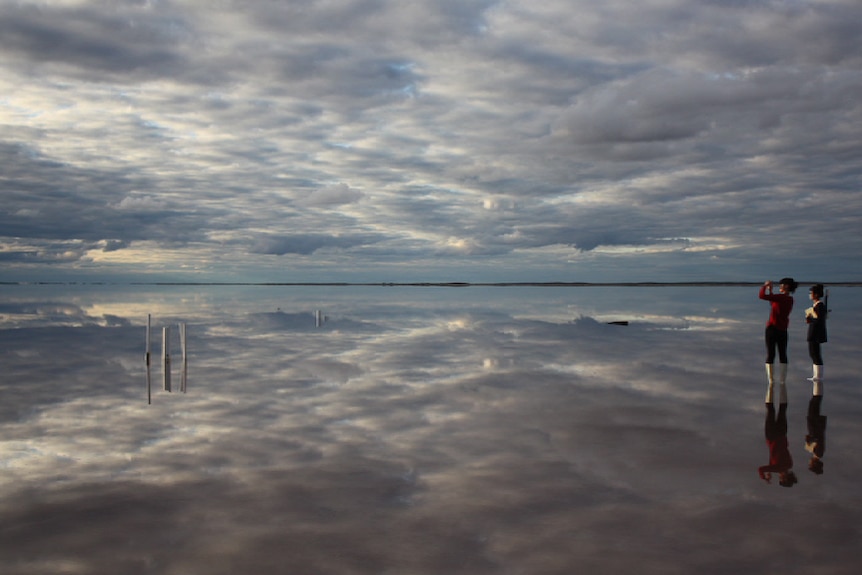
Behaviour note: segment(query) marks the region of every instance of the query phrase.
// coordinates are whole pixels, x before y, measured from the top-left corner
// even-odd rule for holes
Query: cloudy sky
[[[862,82],[862,5],[856,0],[644,0],[446,0],[403,2],[396,0],[48,0],[0,1],[0,280],[157,279],[216,281],[628,281],[757,280],[792,275],[802,280],[849,281],[861,262]]]

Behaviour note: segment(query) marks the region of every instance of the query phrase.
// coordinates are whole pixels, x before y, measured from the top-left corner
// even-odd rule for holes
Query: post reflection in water
[[[164,391],[172,392],[172,368],[170,347],[171,337],[170,327],[166,326],[162,329],[163,336],[162,341],[162,358],[161,360],[164,386]],[[187,334],[187,326],[186,322],[180,322],[178,326],[179,340],[181,355],[180,376],[180,392],[187,393],[188,367]],[[151,314],[148,313],[146,327],[145,365],[146,381],[147,403],[152,404],[151,346]]]

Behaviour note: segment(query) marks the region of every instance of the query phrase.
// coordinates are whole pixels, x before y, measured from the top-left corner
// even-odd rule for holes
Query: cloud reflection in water
[[[830,459],[823,476],[805,472],[791,491],[768,488],[756,474],[766,455],[763,435],[762,310],[754,290],[739,288],[525,288],[448,290],[444,288],[177,288],[67,294],[4,288],[0,422],[0,569],[4,573],[60,572],[189,573],[571,573],[572,566],[595,572],[770,571],[780,551],[782,563],[846,573],[861,557],[855,546],[862,510],[855,491],[860,462],[854,458],[860,397],[855,385],[859,367],[852,343],[859,340],[859,308],[835,314],[825,352],[829,372],[822,412],[829,411]],[[188,394],[154,391],[153,405],[146,405],[142,340],[148,307],[155,325],[187,321],[190,353]],[[797,461],[807,461],[808,364],[802,322],[791,336],[789,442]],[[328,321],[315,327],[314,309],[324,309]],[[606,323],[619,317],[633,320],[626,327]],[[832,291],[849,303],[853,289]]]

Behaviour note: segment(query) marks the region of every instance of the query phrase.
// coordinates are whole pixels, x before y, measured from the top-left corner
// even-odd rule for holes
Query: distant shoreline
[[[727,281],[705,282],[134,282],[70,281],[50,281],[14,282],[0,281],[0,286],[48,285],[53,286],[73,285],[114,286],[187,286],[216,287],[220,286],[299,287],[303,286],[318,287],[493,287],[756,287],[762,285],[762,282],[735,282]],[[862,282],[810,282],[800,281],[798,285],[812,285],[816,283],[823,283],[828,286],[858,287],[862,286]]]

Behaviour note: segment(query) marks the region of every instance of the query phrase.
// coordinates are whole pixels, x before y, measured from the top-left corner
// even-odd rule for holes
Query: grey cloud
[[[680,64],[719,69],[794,64],[836,64],[842,62],[858,62],[859,48],[851,39],[859,30],[858,19],[853,16],[857,7],[842,2],[815,4],[791,2],[705,2],[642,3],[634,7],[625,2],[604,3],[601,12],[603,18],[574,25],[578,32],[586,36],[594,45],[605,49],[613,56],[640,54],[645,60],[660,59]]]
[[[103,74],[123,76],[142,74],[151,77],[176,72],[185,67],[185,60],[177,49],[189,36],[186,23],[175,17],[153,17],[139,11],[129,10],[126,15],[85,7],[74,9],[55,8],[50,6],[32,7],[7,5],[2,11],[0,30],[4,38],[4,51],[14,56],[23,57],[28,63],[43,64],[58,63],[70,65],[81,74],[95,79],[104,78]]]
[[[108,252],[117,251],[129,247],[130,242],[122,240],[108,240],[105,244],[104,251]]]
[[[363,373],[362,369],[357,365],[350,363],[338,361],[317,360],[304,363],[300,366],[307,370],[319,379],[339,384],[345,384],[349,382],[351,378],[355,378]]]
[[[0,255],[0,261],[9,262],[18,262],[39,261],[38,250],[4,250]],[[40,260],[44,262],[46,260]]]
[[[331,235],[310,233],[279,236],[274,235],[260,238],[252,249],[253,253],[276,255],[296,254],[307,255],[315,253],[319,250],[331,248],[336,249],[347,249],[364,246],[382,241],[381,236],[367,234],[357,235]]]
[[[42,264],[52,265],[75,262],[81,259],[89,250],[101,247],[98,242],[76,241],[78,240],[56,242],[48,240],[28,240],[26,249],[21,248],[4,251],[0,257],[3,261],[11,263]]]
[[[616,84],[605,85],[579,96],[564,120],[573,138],[582,143],[624,143],[655,142],[696,138],[715,128],[715,124],[730,122],[744,134],[749,128],[768,127],[773,121],[759,120],[751,121],[751,115],[772,118],[782,109],[774,106],[792,102],[794,92],[799,89],[789,74],[781,78],[767,78],[711,77],[703,75],[680,75],[664,71],[653,71]],[[745,114],[739,115],[739,109],[746,109]]]
[[[314,207],[322,207],[335,206],[353,203],[358,201],[365,195],[360,191],[352,188],[346,184],[342,183],[315,189],[306,197],[301,199],[299,203],[303,205]]]
[[[346,330],[352,332],[375,332],[380,331],[381,327],[369,321],[360,321],[347,317],[333,317],[323,314],[323,325],[317,325],[314,310],[309,310],[305,312],[290,312],[279,309],[275,312],[256,313],[249,316],[251,323],[250,327],[255,330],[262,329],[277,331],[315,331]]]
[[[788,2],[779,4],[759,4],[727,9],[724,5],[705,13],[701,19],[703,23],[693,28],[691,35],[686,38],[686,43],[704,58],[723,58],[723,64],[733,66],[762,66],[779,64],[830,65],[859,61],[860,51],[851,38],[860,33],[860,24],[853,14],[854,8],[847,4],[838,3],[815,5]],[[708,26],[709,18],[715,18],[719,25]]]
[[[119,210],[124,211],[151,212],[153,211],[158,212],[162,211],[166,206],[166,202],[151,195],[130,194],[122,199],[116,206]]]
[[[301,53],[292,55],[284,70],[285,77],[294,83],[295,88],[302,90],[305,84],[305,94],[310,97],[320,94],[330,100],[342,99],[348,105],[352,105],[346,99],[350,97],[365,99],[360,102],[365,106],[385,104],[395,97],[406,97],[416,95],[421,78],[412,71],[409,62],[380,59],[359,59],[351,52],[337,50],[333,53]]]
[[[467,1],[447,0],[431,3],[415,3],[407,4],[385,0],[351,0],[321,7],[312,2],[293,2],[289,4],[274,4],[264,5],[253,3],[243,5],[243,9],[249,9],[258,24],[270,29],[300,33],[311,31],[317,34],[337,36],[348,31],[364,37],[371,43],[385,45],[385,39],[396,39],[428,45],[447,44],[480,35],[486,20],[485,13],[499,3],[495,0],[471,0]]]
[[[91,249],[118,250],[136,240],[154,240],[160,242],[183,242],[202,237],[203,224],[220,212],[206,208],[184,209],[152,193],[141,195],[128,192],[130,188],[149,188],[148,179],[129,175],[119,168],[90,169],[56,161],[39,152],[11,143],[0,146],[0,156],[9,168],[3,183],[7,190],[0,213],[0,227],[2,234],[34,247],[19,253],[22,260],[33,257],[48,262],[60,259],[67,262],[72,251],[77,253],[76,259]]]

